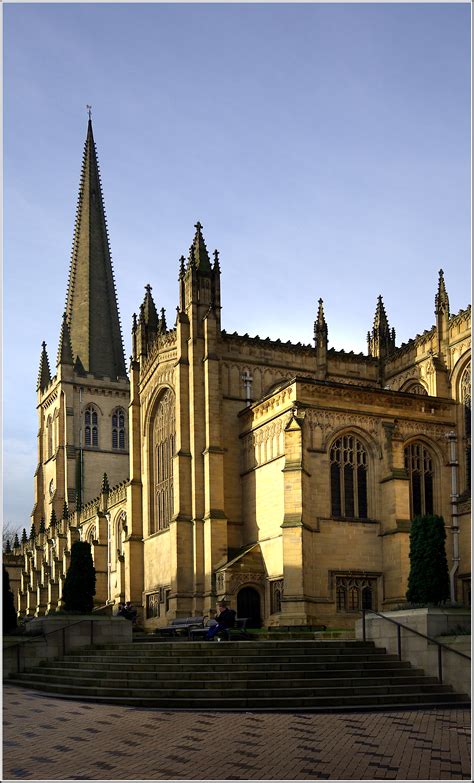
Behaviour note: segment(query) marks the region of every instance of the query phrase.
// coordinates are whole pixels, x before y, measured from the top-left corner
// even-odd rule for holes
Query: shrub
[[[96,578],[95,571],[92,559],[90,543],[85,542],[75,542],[71,548],[71,561],[65,579],[62,598],[64,605],[65,611],[91,612],[93,607],[93,597],[95,594],[95,586]]]
[[[10,587],[9,573],[3,564],[3,633],[9,633],[16,629],[17,625],[17,620],[16,611],[14,605],[14,597]]]
[[[446,533],[443,518],[435,515],[428,515],[417,517],[412,521],[410,535],[410,570],[406,600],[413,604],[431,604],[438,605],[449,599],[450,595],[449,577],[445,546]]]

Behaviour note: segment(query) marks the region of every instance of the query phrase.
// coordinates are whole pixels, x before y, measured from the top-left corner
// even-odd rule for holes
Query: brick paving
[[[180,712],[110,705],[95,705],[74,700],[63,700],[7,685],[4,689],[4,721],[3,780],[309,780],[463,780],[470,779],[470,711],[465,709],[446,709],[329,714],[242,713]]]

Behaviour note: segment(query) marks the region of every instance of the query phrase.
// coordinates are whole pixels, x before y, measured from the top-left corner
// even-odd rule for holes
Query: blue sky
[[[470,285],[470,4],[267,4],[263,5],[73,4],[20,4],[4,4],[4,519],[29,527],[36,453],[36,380],[41,341],[46,340],[53,369],[65,297],[82,152],[86,131],[86,105],[91,103],[127,357],[130,353],[130,320],[143,298],[143,286],[150,281],[158,307],[165,306],[172,323],[178,296],[178,257],[189,249],[197,218],[203,223],[208,249],[220,248],[224,329],[311,343],[318,298],[323,297],[331,347],[365,352],[378,294],[382,294],[399,344],[432,325],[438,268],[443,267],[453,313],[468,304]]]

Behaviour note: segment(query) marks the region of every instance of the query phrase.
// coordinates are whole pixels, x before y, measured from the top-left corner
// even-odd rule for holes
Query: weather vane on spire
[[[87,104],[86,107],[87,112],[88,110],[89,120],[91,120],[91,114],[92,106]]]

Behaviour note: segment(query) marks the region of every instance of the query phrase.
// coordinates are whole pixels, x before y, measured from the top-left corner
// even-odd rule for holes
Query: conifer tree
[[[92,611],[93,605],[93,597],[95,594],[95,587],[96,577],[91,552],[91,548],[88,542],[76,541],[71,548],[71,559],[64,583],[62,599],[64,603],[64,607],[66,611],[77,611],[87,613]]]
[[[10,587],[9,573],[3,564],[3,633],[9,633],[16,629],[17,625],[17,620],[16,611],[14,605],[14,597]]]
[[[445,548],[446,533],[443,518],[434,514],[414,518],[411,524],[410,539],[410,571],[406,596],[409,603],[438,605],[448,599],[450,594],[448,567]]]

